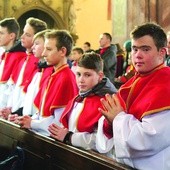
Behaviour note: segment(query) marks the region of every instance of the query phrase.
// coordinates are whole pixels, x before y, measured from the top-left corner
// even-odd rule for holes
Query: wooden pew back
[[[56,170],[54,169],[61,170],[128,170],[133,169],[123,165],[122,165],[111,159],[105,156],[100,154],[93,151],[86,151],[67,145],[66,145],[51,138],[36,134],[28,130],[22,130],[19,126],[4,120],[0,119],[0,161],[13,149],[17,146],[23,148],[25,155],[24,170],[36,169],[37,170]]]

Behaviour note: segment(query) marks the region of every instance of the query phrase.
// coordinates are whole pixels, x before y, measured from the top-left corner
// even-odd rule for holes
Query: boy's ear
[[[16,38],[16,34],[14,33],[10,33],[10,39],[12,40]]]
[[[162,53],[166,53],[166,47],[165,49],[164,47],[160,49]]]
[[[66,55],[67,51],[68,50],[64,47],[63,47],[60,49],[64,57]]]
[[[99,77],[100,81],[104,78],[104,74],[101,70],[99,73]]]
[[[165,49],[164,47],[160,49],[160,53],[162,57],[163,55],[163,58],[166,54],[166,47]]]

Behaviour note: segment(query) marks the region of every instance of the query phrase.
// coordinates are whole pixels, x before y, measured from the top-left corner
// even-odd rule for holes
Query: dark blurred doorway
[[[48,26],[48,28],[54,28],[55,26],[55,22],[52,17],[43,11],[34,9],[35,10],[31,10],[25,13],[18,18],[18,21],[20,25],[21,30],[21,34],[22,34],[23,28],[26,22],[26,18],[27,19],[30,17],[34,17],[42,20],[46,22]]]

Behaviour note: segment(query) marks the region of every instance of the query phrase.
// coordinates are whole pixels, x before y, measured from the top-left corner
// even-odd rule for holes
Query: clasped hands
[[[110,124],[112,124],[113,121],[117,114],[119,114],[122,110],[123,112],[123,109],[118,98],[116,94],[114,94],[111,96],[110,94],[106,94],[105,96],[105,100],[103,97],[101,100],[101,101],[103,108],[99,108],[98,110],[100,111],[102,115],[104,115],[106,119],[107,119]]]

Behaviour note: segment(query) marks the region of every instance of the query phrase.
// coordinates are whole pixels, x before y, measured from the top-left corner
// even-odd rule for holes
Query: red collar
[[[104,47],[106,48],[102,48],[100,51],[101,56],[104,52],[105,54],[105,51],[110,47]]]

